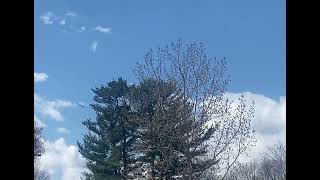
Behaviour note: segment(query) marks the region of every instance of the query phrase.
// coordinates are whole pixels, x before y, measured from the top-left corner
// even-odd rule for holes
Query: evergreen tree
[[[102,179],[127,179],[128,174],[131,170],[131,164],[135,161],[132,152],[132,144],[135,140],[135,136],[134,134],[135,128],[134,124],[130,123],[128,119],[130,112],[130,107],[128,99],[129,88],[126,81],[120,78],[116,81],[108,82],[107,86],[103,86],[92,90],[95,94],[94,99],[95,103],[91,105],[91,106],[96,113],[96,121],[88,120],[83,122],[90,132],[84,136],[82,144],[78,142],[79,151],[87,160],[86,166],[91,172],[84,174],[85,179],[93,179],[97,180]]]
[[[213,126],[205,130],[198,122],[193,120],[192,111],[193,107],[173,83],[159,80],[150,80],[145,80],[138,86],[134,88],[132,95],[135,114],[134,121],[139,124],[140,140],[138,146],[142,155],[139,159],[149,166],[151,178],[168,179],[178,179],[179,177],[185,179],[195,179],[205,169],[216,162],[212,159],[201,159],[207,152],[207,146],[203,144],[209,139],[214,131]]]

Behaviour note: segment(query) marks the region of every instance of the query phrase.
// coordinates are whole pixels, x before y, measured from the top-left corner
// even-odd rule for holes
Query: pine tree
[[[173,141],[172,136],[172,127],[174,127],[174,121],[170,121],[169,113],[166,111],[172,111],[174,104],[169,104],[170,98],[174,100],[174,86],[168,83],[161,82],[154,80],[146,80],[136,87],[134,89],[132,93],[132,101],[134,105],[135,113],[133,120],[139,124],[139,135],[140,143],[136,145],[141,155],[140,160],[149,167],[149,173],[152,178],[158,178],[162,179],[176,174],[174,171],[176,167],[174,167],[176,160],[174,142],[169,141]]]
[[[88,128],[89,132],[88,134],[84,135],[83,144],[78,142],[79,151],[87,160],[86,166],[91,172],[84,174],[85,179],[93,179],[97,180],[102,179],[127,179],[128,174],[131,170],[131,164],[135,161],[132,152],[132,143],[136,140],[134,133],[135,129],[134,124],[130,123],[128,119],[130,112],[130,107],[128,99],[129,88],[126,81],[120,78],[116,81],[108,82],[107,86],[103,86],[92,90],[95,94],[94,99],[95,103],[91,105],[91,106],[96,113],[96,121],[88,120],[82,123]]]
[[[214,130],[213,126],[205,130],[197,121],[194,121],[192,114],[192,105],[186,100],[181,92],[177,88],[174,83],[157,80],[153,80],[149,79],[144,81],[134,89],[132,96],[134,100],[132,100],[136,111],[135,121],[139,123],[140,141],[139,147],[142,155],[140,159],[150,167],[150,173],[152,178],[167,179],[175,179],[180,178],[187,179],[195,179],[199,173],[203,172],[203,168],[209,167],[216,162],[212,159],[204,160],[200,157],[207,153],[207,146],[203,145],[210,137]]]

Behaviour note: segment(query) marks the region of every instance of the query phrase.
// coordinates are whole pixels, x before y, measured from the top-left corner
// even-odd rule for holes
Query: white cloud
[[[69,130],[65,128],[57,128],[57,132],[59,133],[66,134],[70,134],[70,130]]]
[[[246,161],[253,158],[259,158],[259,154],[266,151],[268,146],[269,147],[279,142],[286,144],[286,97],[280,97],[279,100],[275,100],[260,94],[256,94],[249,92],[244,92],[246,93],[226,93],[225,96],[228,99],[236,101],[238,97],[244,94],[245,98],[247,101],[248,105],[251,104],[252,100],[254,101],[255,111],[254,118],[252,119],[253,127],[255,128],[256,134],[257,143],[255,147],[249,152],[250,158],[243,157],[242,160]]]
[[[77,15],[77,13],[71,11],[67,11],[69,12],[65,13],[65,17],[66,16],[76,17]]]
[[[64,19],[63,19],[58,23],[61,25],[65,25],[66,24],[66,20]]]
[[[43,23],[48,25],[49,24],[53,24],[57,22],[61,25],[65,25],[66,23],[66,22],[65,18],[68,17],[74,17],[78,15],[74,12],[68,11],[70,12],[65,13],[64,16],[58,16],[54,14],[55,13],[48,11],[50,12],[44,13],[44,14],[40,16],[40,19]]]
[[[45,152],[43,156],[41,156],[40,161],[40,165],[42,169],[47,169],[51,176],[61,176],[57,179],[68,180],[80,180],[81,174],[81,173],[85,171],[84,164],[84,159],[78,151],[77,147],[73,145],[67,145],[64,139],[65,138],[60,138],[53,142],[47,141],[45,141]]]
[[[34,81],[37,82],[42,82],[47,80],[48,79],[48,75],[45,73],[34,73]]]
[[[100,26],[95,27],[93,30],[103,33],[108,34],[106,33],[111,33],[111,31],[112,29],[107,27],[105,28],[99,25]]]
[[[82,26],[75,31],[79,32],[83,32],[86,31],[86,27],[84,26]]]
[[[55,18],[55,15],[51,12],[50,11],[40,16],[40,20],[45,24],[53,24],[54,23],[53,19]]]
[[[34,94],[34,104],[35,112],[44,115],[48,116],[53,119],[57,121],[63,121],[64,119],[60,111],[65,108],[74,106],[72,102],[58,99],[52,101],[50,100],[45,99],[36,94]]]
[[[86,28],[83,26],[80,27],[80,32],[82,32],[86,31]]]
[[[92,52],[96,52],[98,44],[98,43],[99,42],[95,41],[90,45],[90,49]]]

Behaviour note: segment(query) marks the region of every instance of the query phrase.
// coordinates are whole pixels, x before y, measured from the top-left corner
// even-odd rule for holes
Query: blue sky
[[[54,141],[62,137],[67,145],[75,145],[76,141],[81,139],[81,133],[86,132],[81,122],[89,117],[93,117],[93,113],[89,109],[78,107],[77,102],[91,103],[93,95],[90,89],[120,76],[131,82],[136,82],[132,70],[137,61],[142,61],[145,53],[149,48],[162,47],[181,37],[184,42],[201,41],[206,45],[207,53],[210,57],[227,57],[228,72],[231,76],[231,83],[228,91],[236,93],[243,92],[250,92],[254,94],[259,94],[278,102],[280,97],[286,97],[286,54],[285,0],[276,0],[256,1],[252,0],[232,1],[228,0],[206,1],[193,1],[189,0],[179,1],[118,1],[95,0],[91,1],[77,0],[45,0],[43,1],[35,1],[34,14],[34,60],[36,73],[44,73],[48,76],[45,81],[35,83],[35,94],[40,97],[42,106],[50,106],[62,114],[64,121],[56,121],[50,113],[38,113],[36,108],[35,114],[46,126],[44,133],[45,137],[48,141]],[[69,133],[58,133],[56,128],[66,128]],[[57,173],[55,177],[59,179]]]

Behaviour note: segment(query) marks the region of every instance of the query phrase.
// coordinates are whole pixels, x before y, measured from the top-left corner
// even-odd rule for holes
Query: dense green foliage
[[[135,132],[135,126],[128,121],[128,117],[130,113],[130,106],[128,100],[129,88],[125,80],[120,79],[117,81],[113,81],[104,86],[92,90],[95,94],[94,99],[95,103],[90,106],[96,111],[96,121],[89,120],[82,122],[90,131],[83,139],[83,144],[78,143],[80,153],[88,160],[86,164],[87,168],[91,171],[91,174],[86,173],[85,177],[89,179],[109,179],[118,179],[125,178],[130,169],[129,164],[133,163],[134,160],[132,152],[132,145],[135,140],[134,130]]]

